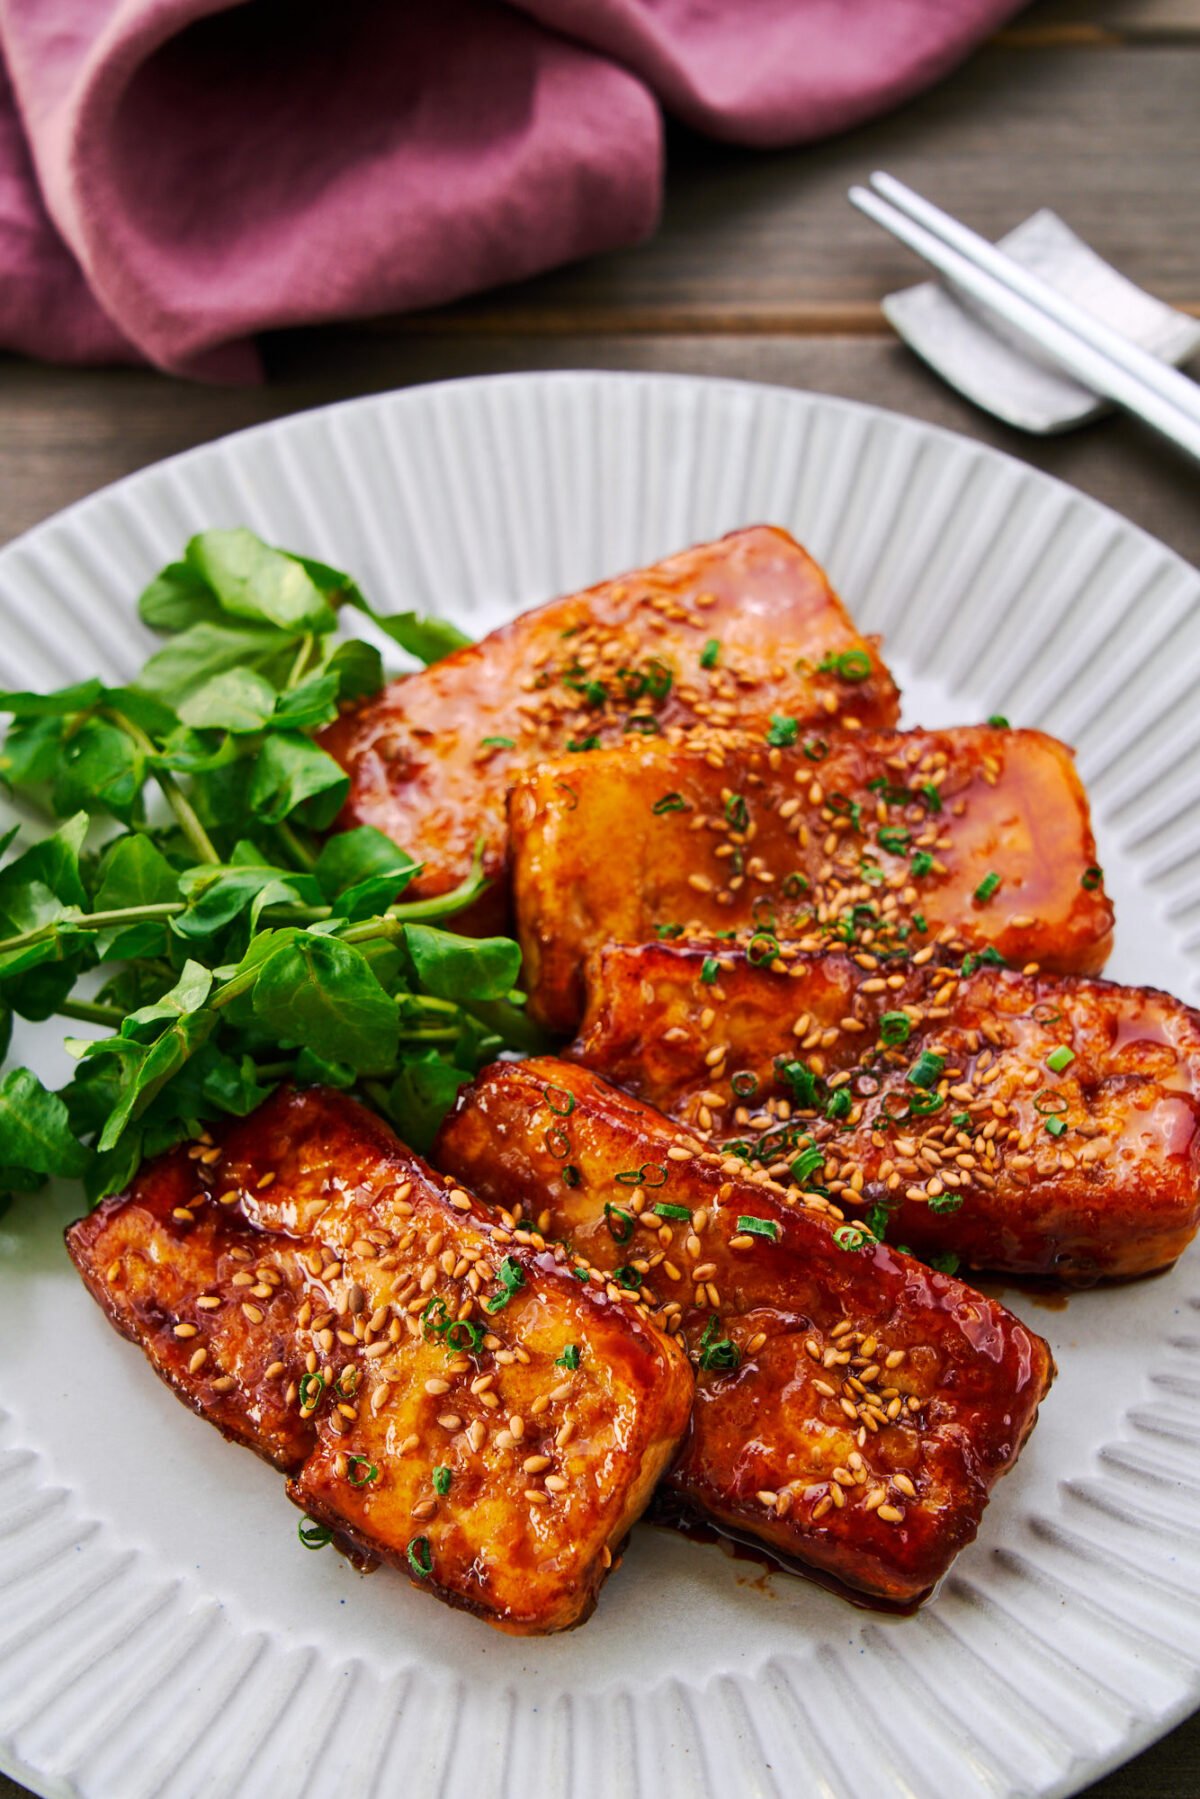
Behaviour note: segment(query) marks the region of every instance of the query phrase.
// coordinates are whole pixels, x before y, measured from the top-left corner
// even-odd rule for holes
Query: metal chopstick
[[[984,240],[978,240],[995,259],[986,265],[959,245],[975,236],[962,227],[963,238],[952,244],[875,191],[857,186],[850,191],[851,202],[932,265],[954,285],[1013,326],[1094,391],[1114,401],[1200,460],[1200,421],[1172,395],[1166,395],[1099,346],[1091,335],[1085,337],[1005,279],[1009,259]],[[1163,368],[1192,392],[1193,383]]]

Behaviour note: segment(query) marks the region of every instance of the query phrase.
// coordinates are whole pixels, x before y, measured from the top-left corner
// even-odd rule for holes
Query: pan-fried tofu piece
[[[487,912],[492,922],[505,915],[507,866],[504,796],[514,777],[548,757],[653,730],[674,737],[740,726],[763,735],[775,713],[823,723],[893,724],[899,712],[896,689],[874,641],[859,636],[822,571],[786,531],[756,526],[537,608],[423,671],[399,680],[338,719],[321,740],[352,777],[342,825],[370,824],[384,831],[425,865],[408,889],[410,898],[440,895],[467,875],[476,841],[485,842],[485,873],[498,884]]]
[[[954,1254],[972,1266],[1079,1282],[1145,1273],[1175,1260],[1200,1225],[1200,1014],[1161,992],[1079,977],[1031,976],[992,965],[881,964],[870,954],[804,954],[787,944],[761,968],[730,944],[607,946],[589,964],[587,1017],[571,1053],[627,1090],[779,1179],[825,1190],[845,1213],[926,1255]]]
[[[616,1550],[648,1500],[687,1423],[693,1383],[682,1349],[654,1325],[636,1296],[576,1274],[577,1259],[500,1225],[482,1205],[405,1149],[381,1121],[341,1094],[281,1091],[192,1165],[191,1225],[177,1219],[189,1243],[232,1226],[266,1253],[284,1251],[303,1274],[305,1299],[292,1316],[291,1341],[280,1342],[268,1301],[217,1290],[220,1307],[206,1312],[184,1278],[128,1318],[127,1330],[162,1366],[159,1338],[180,1319],[197,1328],[185,1341],[190,1355],[207,1346],[219,1360],[226,1311],[238,1306],[237,1340],[268,1334],[281,1367],[274,1378],[310,1439],[289,1447],[290,1497],[359,1554],[396,1562],[416,1584],[512,1633],[539,1633],[568,1628],[588,1616]],[[152,1167],[109,1215],[128,1214],[130,1244],[136,1243],[142,1192],[162,1177]],[[111,1292],[125,1277],[111,1262],[88,1267],[89,1284],[112,1314]],[[209,1387],[187,1397],[220,1423]],[[69,1234],[78,1260],[91,1220]]]
[[[303,1334],[296,1315],[308,1294],[308,1276],[298,1260],[299,1242],[253,1229],[238,1206],[218,1203],[208,1165],[182,1147],[144,1166],[128,1196],[110,1198],[67,1230],[67,1248],[88,1288],[115,1328],[143,1350],[154,1369],[185,1403],[235,1441],[244,1444],[284,1471],[297,1470],[313,1446],[316,1431],[297,1406],[297,1384],[305,1371]]]
[[[588,951],[607,941],[636,942],[727,932],[757,933],[762,954],[775,936],[813,950],[847,941],[873,950],[915,950],[932,943],[995,950],[1010,962],[1083,973],[1101,969],[1111,944],[1112,909],[1102,887],[1085,796],[1069,749],[1040,732],[973,727],[932,732],[797,734],[794,744],[711,751],[654,743],[545,763],[515,785],[510,801],[515,906],[532,1011],[545,1026],[566,1033],[578,1023],[583,1001],[582,965]]]
[[[578,1066],[550,1058],[493,1066],[464,1091],[435,1148],[438,1161],[510,1217],[527,1216],[618,1280],[637,1284],[645,1301],[686,1341],[697,1366],[697,1394],[689,1432],[669,1483],[686,1506],[866,1593],[907,1603],[925,1595],[976,1531],[989,1491],[1018,1455],[1054,1372],[1048,1346],[1002,1307],[817,1209],[787,1200],[780,1186],[708,1150],[687,1131]]]

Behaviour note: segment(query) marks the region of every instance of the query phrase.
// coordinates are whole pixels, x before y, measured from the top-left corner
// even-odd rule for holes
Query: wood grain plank
[[[1200,0],[1042,0],[1019,15],[1012,25],[997,34],[996,42],[1011,46],[1040,49],[1065,44],[1090,44],[1101,48],[1117,44],[1190,44],[1200,40]]]
[[[1101,253],[1134,279],[1176,304],[1200,311],[1200,244],[1192,170],[1200,159],[1200,41],[1192,48],[1067,49],[1038,52],[989,47],[932,91],[887,117],[820,145],[763,155],[671,131],[666,205],[659,234],[646,245],[597,257],[532,281],[406,322],[401,328],[417,333],[472,331],[662,331],[859,332],[883,326],[875,309],[882,294],[921,277],[918,261],[848,205],[845,191],[875,167],[886,167],[991,237],[998,236],[1040,205],[1052,206]]]
[[[186,388],[147,371],[57,371],[15,361],[0,362],[0,412],[6,423],[0,446],[0,537],[7,538],[67,503],[130,470],[227,431],[337,398],[425,381],[500,371],[581,367],[655,369],[761,380],[866,400],[964,432],[1074,483],[1200,563],[1200,514],[1195,505],[1195,476],[1190,464],[1127,419],[1112,419],[1061,438],[1039,440],[1015,433],[981,414],[931,376],[903,347],[893,341],[849,338],[564,336],[535,340],[461,335],[437,340],[350,330],[283,333],[268,345],[272,382],[260,389]]]

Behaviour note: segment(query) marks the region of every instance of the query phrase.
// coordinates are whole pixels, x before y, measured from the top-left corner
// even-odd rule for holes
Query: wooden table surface
[[[0,542],[121,474],[234,429],[353,394],[465,374],[547,368],[653,369],[742,377],[869,400],[995,445],[1081,487],[1200,563],[1200,485],[1195,468],[1129,420],[1109,420],[1057,440],[1030,439],[994,423],[943,387],[889,334],[878,297],[918,276],[911,257],[846,205],[845,189],[878,165],[899,175],[994,238],[1038,206],[1049,205],[1127,275],[1176,305],[1200,316],[1200,0],[1041,0],[937,89],[882,120],[820,146],[763,155],[672,134],[663,225],[655,240],[423,318],[277,334],[264,345],[270,380],[258,389],[200,388],[137,370],[72,371],[0,359]],[[1200,1716],[1091,1789],[1091,1799],[1195,1799],[1200,1792]],[[24,1793],[0,1774],[0,1799]]]

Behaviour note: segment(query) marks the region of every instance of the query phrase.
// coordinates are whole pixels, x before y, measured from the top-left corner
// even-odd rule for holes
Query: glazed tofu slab
[[[970,1266],[1082,1282],[1142,1274],[1174,1261],[1200,1225],[1200,1014],[1159,991],[1076,977],[1032,976],[972,959],[964,966],[883,962],[869,953],[812,955],[783,943],[763,966],[727,942],[700,945],[607,946],[588,965],[588,1014],[571,1054],[719,1147],[786,1182],[827,1194],[846,1215],[925,1255],[955,1254]]]
[[[485,844],[485,872],[497,885],[488,914],[494,919],[505,915],[507,863],[504,797],[514,777],[548,758],[654,731],[670,738],[740,726],[762,735],[776,713],[828,726],[845,720],[882,727],[898,718],[897,690],[874,642],[859,635],[821,569],[786,532],[762,526],[742,531],[533,610],[347,712],[321,740],[351,776],[351,791],[340,823],[379,827],[424,865],[407,890],[411,898],[441,894],[466,877],[477,841]]]
[[[195,1409],[290,1472],[289,1496],[343,1545],[401,1566],[415,1584],[516,1634],[560,1631],[585,1619],[622,1541],[672,1457],[688,1418],[694,1383],[682,1348],[657,1328],[636,1295],[577,1270],[579,1259],[523,1230],[508,1230],[475,1199],[410,1153],[377,1118],[341,1094],[282,1091],[211,1146],[179,1151],[143,1172],[128,1198],[110,1201],[67,1233],[70,1252],[108,1316]]]
[[[758,937],[764,955],[776,937],[813,950],[849,942],[877,952],[944,946],[993,949],[1010,962],[1073,972],[1098,972],[1111,946],[1113,913],[1102,886],[1086,798],[1070,750],[1041,732],[975,727],[929,732],[847,732],[828,737],[797,733],[789,745],[696,746],[649,743],[545,763],[515,784],[510,803],[515,909],[532,1012],[549,1029],[565,1033],[576,1027],[583,1008],[583,965],[588,952],[609,941],[634,943],[726,932]]]
[[[686,1342],[698,1373],[691,1427],[669,1481],[685,1506],[859,1590],[890,1601],[911,1602],[925,1595],[976,1531],[989,1491],[1018,1455],[1054,1373],[1048,1346],[1002,1307],[850,1226],[820,1197],[807,1204],[760,1172],[712,1151],[691,1133],[577,1065],[549,1058],[490,1067],[461,1096],[434,1149],[438,1163],[497,1207],[502,1221],[529,1219],[545,1237],[563,1237],[597,1269],[637,1289],[665,1326]]]

